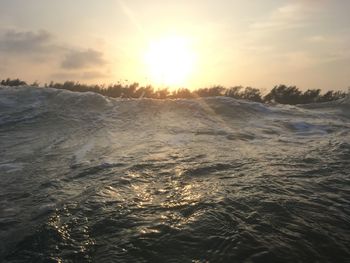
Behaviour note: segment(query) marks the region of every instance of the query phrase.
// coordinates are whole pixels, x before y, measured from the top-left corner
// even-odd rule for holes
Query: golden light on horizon
[[[149,78],[151,82],[157,85],[176,87],[182,86],[187,84],[194,70],[196,61],[196,53],[190,44],[190,39],[178,36],[169,36],[171,37],[166,37],[150,42],[147,50],[144,56],[145,63]]]

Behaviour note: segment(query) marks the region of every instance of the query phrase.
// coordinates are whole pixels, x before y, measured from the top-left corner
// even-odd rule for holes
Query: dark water
[[[309,105],[303,107],[281,106],[268,106],[226,98],[214,98],[190,100],[114,100],[90,93],[73,93],[51,89],[25,88],[0,88],[0,261],[5,262],[322,262],[350,262],[350,98],[330,103]]]

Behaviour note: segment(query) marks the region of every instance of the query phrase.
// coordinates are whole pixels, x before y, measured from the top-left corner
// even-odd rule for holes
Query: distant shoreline
[[[12,79],[8,78],[0,81],[0,85],[12,87],[21,86],[26,86],[61,89],[76,92],[94,92],[108,97],[119,98],[144,98],[163,99],[198,98],[218,96],[230,97],[232,98],[264,103],[274,103],[294,105],[334,101],[345,97],[350,93],[348,92],[330,90],[322,94],[320,89],[309,89],[305,91],[301,91],[295,86],[289,86],[281,84],[273,87],[266,95],[262,95],[261,91],[256,88],[239,86],[235,86],[228,88],[218,85],[207,88],[203,88],[192,90],[185,88],[181,88],[173,90],[166,88],[157,89],[150,85],[146,86],[140,86],[137,82],[130,84],[122,84],[120,83],[107,85],[88,85],[73,81],[66,81],[62,83],[52,82],[41,85],[37,82],[31,84],[19,79]]]

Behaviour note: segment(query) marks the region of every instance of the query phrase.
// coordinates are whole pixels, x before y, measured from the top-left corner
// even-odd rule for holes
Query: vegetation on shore
[[[179,98],[192,98],[203,97],[222,96],[231,97],[237,99],[242,99],[256,102],[288,104],[294,105],[337,100],[347,96],[346,92],[332,90],[322,94],[320,89],[309,89],[303,92],[299,90],[296,86],[278,85],[274,87],[264,96],[258,88],[236,86],[228,88],[219,85],[208,88],[201,88],[193,91],[186,88],[181,88],[171,91],[167,88],[157,89],[151,86],[141,86],[137,83],[127,84],[112,84],[107,86],[103,85],[92,85],[82,84],[78,82],[68,81],[62,83],[51,82],[42,86],[45,88],[52,88],[61,89],[79,92],[93,92],[115,98],[146,98],[163,99],[170,98],[174,99]],[[1,80],[0,85],[7,86],[17,86],[28,85],[25,81],[18,79],[8,79]],[[39,83],[35,82],[28,86],[34,86],[39,87]]]

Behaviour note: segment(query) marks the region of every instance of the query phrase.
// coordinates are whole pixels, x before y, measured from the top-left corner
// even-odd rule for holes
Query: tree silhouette
[[[248,87],[246,87],[244,91],[241,94],[241,98],[246,100],[258,102],[262,102],[261,93],[259,89]]]
[[[299,103],[302,101],[300,100],[302,92],[299,90],[294,86],[278,85],[279,86],[275,86],[264,98],[264,101],[269,102],[275,102],[283,104],[290,104],[294,105]]]
[[[232,87],[226,90],[225,95],[226,96],[231,97],[236,99],[240,99],[241,97],[240,93],[243,88],[242,86],[236,86]]]
[[[26,82],[21,80],[17,78],[18,79],[13,79],[7,78],[6,80],[2,80],[0,83],[1,85],[6,86],[18,86],[27,85],[27,83]]]
[[[195,96],[190,90],[185,88],[180,88],[182,89],[178,89],[174,91],[173,92],[170,97],[173,98],[194,98]]]
[[[218,85],[208,88],[203,88],[192,91],[186,88],[181,88],[170,92],[168,88],[156,89],[150,85],[146,86],[141,86],[137,83],[127,84],[123,85],[120,83],[110,85],[106,87],[105,85],[92,85],[82,84],[78,82],[70,81],[66,81],[63,83],[54,83],[52,80],[49,84],[45,83],[44,88],[51,88],[68,90],[76,92],[95,92],[107,96],[117,98],[145,98],[162,99],[193,98],[204,97],[223,96],[258,102],[269,103],[273,102],[283,104],[300,104],[331,101],[340,99],[345,97],[348,93],[340,91],[329,91],[322,95],[320,89],[309,89],[303,92],[294,86],[279,85],[274,87],[269,93],[262,97],[260,90],[255,88],[250,87],[234,86],[228,89]],[[28,84],[20,79],[12,79],[8,78],[4,80],[1,80],[0,84],[4,86],[21,86]],[[39,83],[34,82],[31,86],[39,87]]]
[[[319,99],[321,91],[320,89],[312,90],[309,89],[303,93],[301,97],[301,102],[302,104],[311,103],[317,102]]]
[[[221,86],[214,86],[210,88],[203,88],[199,89],[196,91],[194,92],[200,97],[205,97],[222,96],[224,94],[225,88]]]

